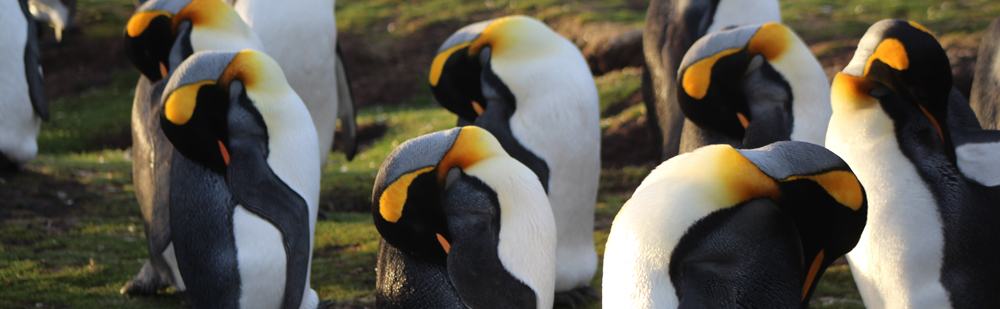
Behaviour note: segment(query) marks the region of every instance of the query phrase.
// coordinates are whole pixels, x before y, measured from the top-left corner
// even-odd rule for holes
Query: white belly
[[[284,295],[286,272],[286,259],[285,252],[280,231],[270,223],[240,206],[236,206],[233,216],[233,229],[237,251],[237,258],[241,285],[240,308],[280,308]]]
[[[856,110],[849,116],[834,114],[827,132],[826,146],[844,159],[852,168],[868,194],[869,207],[867,225],[855,249],[847,255],[855,281],[868,308],[949,308],[949,300],[940,279],[943,254],[943,239],[942,224],[933,198],[927,186],[920,178],[914,166],[902,153],[893,132],[892,122],[878,105],[868,109]]]
[[[13,162],[21,165],[26,164],[34,158],[37,153],[36,138],[40,128],[41,119],[35,115],[29,95],[29,88],[26,77],[24,54],[28,33],[28,24],[17,1],[7,1],[0,4],[0,39],[0,72],[0,152]]]

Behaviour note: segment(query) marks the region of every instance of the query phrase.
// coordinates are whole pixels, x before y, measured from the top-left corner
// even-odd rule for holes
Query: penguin
[[[558,257],[556,287],[557,303],[570,303],[586,295],[600,297],[589,285],[596,271],[597,259],[593,238],[594,213],[600,169],[600,150],[599,99],[595,83],[584,58],[576,46],[539,21],[525,16],[510,16],[476,23],[460,29],[444,42],[433,61],[430,73],[430,85],[437,102],[460,117],[459,124],[470,124],[484,128],[498,139],[506,152],[532,170],[537,176],[546,190],[558,228]]]
[[[603,284],[603,308],[808,308],[809,300],[826,268],[835,260],[854,248],[865,226],[868,207],[864,188],[844,161],[823,147],[811,143],[786,141],[751,150],[740,150],[724,144],[706,146],[689,153],[679,155],[659,165],[642,182],[614,219],[605,250]]]
[[[802,40],[790,29],[779,23],[737,27],[708,34],[694,43],[681,61],[677,77],[677,102],[686,119],[681,134],[680,153],[686,153],[705,145],[724,143],[737,148],[758,148],[776,141],[789,140],[802,141],[823,145],[828,122],[831,115],[829,81],[819,63]]]
[[[763,24],[770,22],[781,23],[780,7],[777,0],[652,0],[648,9],[643,34],[643,52],[645,60],[642,81],[642,94],[654,143],[661,143],[662,159],[665,160],[679,153],[682,128],[685,126],[685,118],[677,101],[676,78],[682,59],[694,42],[705,35],[733,25]]]
[[[136,197],[142,210],[150,259],[141,269],[139,273],[119,291],[124,294],[136,295],[155,294],[159,288],[177,283],[178,274],[172,272],[170,266],[175,260],[173,247],[170,242],[170,196],[171,170],[183,164],[191,164],[183,156],[175,155],[173,146],[163,134],[157,112],[163,103],[160,98],[166,85],[164,78],[192,54],[197,51],[218,50],[262,49],[259,38],[239,17],[230,7],[217,0],[154,0],[146,3],[130,18],[123,35],[126,56],[141,73],[132,109],[133,175]]]
[[[29,0],[29,9],[31,13],[37,21],[49,24],[53,27],[55,36],[57,42],[62,42],[64,32],[69,29],[73,29],[77,27],[75,22],[76,8],[77,0]]]
[[[472,125],[428,134],[406,141],[389,154],[377,174],[372,197],[372,214],[376,228],[381,236],[377,263],[376,308],[384,309],[405,308],[552,308],[556,278],[556,224],[544,190],[532,171],[506,153],[499,141],[486,130]]]
[[[6,60],[0,62],[0,94],[3,98],[0,102],[0,170],[18,170],[34,159],[38,150],[36,141],[40,128],[41,122],[49,119],[48,103],[44,92],[42,69],[39,63],[39,51],[37,45],[36,26],[28,8],[27,0],[5,2],[0,5],[0,29],[5,29],[0,34],[0,58]]]
[[[986,29],[980,42],[974,78],[969,102],[979,121],[982,128],[990,130],[1000,130],[1000,88],[1000,52],[1000,17],[997,17]]]
[[[861,39],[853,59],[834,79],[831,94],[832,113],[825,145],[845,160],[855,171],[862,184],[869,189],[869,221],[856,248],[847,255],[854,278],[867,308],[988,308],[1000,302],[994,288],[1000,285],[1000,250],[994,246],[994,235],[1000,235],[1000,227],[994,223],[1000,219],[1000,169],[996,155],[1000,141],[1000,132],[951,124],[956,105],[951,103],[952,75],[947,55],[931,32],[917,23],[886,19],[873,24]]]
[[[194,308],[318,308],[319,296],[309,286],[310,262],[318,207],[320,174],[315,133],[308,111],[284,78],[283,72],[276,62],[262,52],[250,49],[241,51],[213,51],[196,53],[186,60],[170,75],[161,100],[165,102],[157,112],[163,132],[181,156],[188,159],[170,171],[170,211],[171,239],[176,258],[177,287],[182,287]]]
[[[283,1],[255,0],[223,0],[231,5],[246,22],[260,37],[264,44],[264,51],[274,58],[286,72],[288,81],[308,107],[319,137],[321,163],[325,168],[333,143],[337,120],[340,119],[345,157],[352,161],[357,149],[357,133],[356,114],[350,82],[343,59],[343,53],[338,40],[336,20],[334,12],[335,0]]]

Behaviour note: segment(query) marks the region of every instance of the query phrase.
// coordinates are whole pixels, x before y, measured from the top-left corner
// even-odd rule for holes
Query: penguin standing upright
[[[983,129],[994,130],[1000,130],[1000,17],[997,17],[989,26],[984,33],[979,48],[975,73],[969,102]]]
[[[351,94],[350,83],[343,61],[343,55],[337,39],[337,27],[334,12],[335,0],[281,1],[259,0],[224,0],[231,5],[263,41],[266,53],[273,57],[285,71],[290,84],[304,101],[310,112],[319,137],[320,161],[325,167],[333,142],[337,120],[340,119],[345,155],[349,161],[356,154],[356,136],[357,132],[353,99]]]
[[[598,92],[587,64],[577,47],[541,22],[526,16],[510,16],[476,23],[460,29],[444,42],[432,64],[430,75],[430,85],[437,101],[460,117],[459,123],[469,123],[486,129],[499,140],[505,151],[532,170],[546,189],[558,229],[558,242],[556,280],[557,303],[569,303],[585,294],[598,295],[589,285],[598,264],[593,238],[594,212],[600,168],[600,137]]]
[[[36,140],[42,120],[48,121],[49,116],[48,104],[44,91],[41,67],[39,63],[39,53],[36,41],[36,26],[28,8],[27,0],[7,1],[0,6],[0,45],[0,71],[0,134],[0,170],[17,170],[33,160],[38,150]]]
[[[685,121],[676,97],[677,73],[684,55],[695,41],[705,35],[733,25],[762,24],[770,22],[781,23],[780,8],[777,0],[652,0],[648,9],[643,36],[643,51],[646,63],[643,72],[642,92],[647,111],[648,122],[655,142],[660,144],[664,161],[678,154],[680,146],[681,134]]]
[[[482,128],[469,126],[428,134],[405,142],[390,153],[382,164],[373,188],[372,211],[375,225],[382,237],[377,268],[376,307],[381,309],[444,308],[552,308],[556,272],[556,225],[543,188],[532,171],[506,153],[496,138]]]
[[[883,20],[870,27],[860,42],[853,59],[834,79],[831,100],[833,111],[825,145],[850,164],[861,182],[869,191],[870,208],[867,225],[856,248],[848,256],[853,276],[867,308],[988,308],[1000,303],[996,289],[1000,284],[1000,249],[995,244],[995,235],[1000,235],[1000,186],[1000,161],[996,155],[1000,149],[1000,132],[950,124],[955,106],[949,104],[952,85],[951,68],[946,54],[930,31],[916,23],[894,20]]]
[[[685,118],[679,152],[686,153],[706,145],[723,143],[738,148],[756,148],[778,141],[789,140],[802,141],[823,145],[831,110],[829,102],[829,81],[819,63],[802,40],[790,29],[780,23],[769,23],[761,25],[744,26],[715,32],[703,37],[693,44],[681,62],[678,74],[677,100]]]
[[[198,51],[221,50],[261,49],[261,43],[254,33],[228,5],[216,0],[156,0],[145,3],[128,21],[123,37],[126,54],[133,65],[141,72],[132,110],[133,166],[133,178],[137,200],[142,210],[150,258],[137,275],[121,289],[121,293],[134,294],[155,294],[160,287],[176,283],[177,274],[171,272],[169,265],[175,261],[173,248],[170,244],[170,196],[171,170],[183,164],[190,164],[184,156],[175,155],[173,146],[162,133],[158,111],[163,103],[160,98],[166,83],[164,78],[191,54]]]
[[[170,195],[170,214],[171,240],[176,259],[171,266],[178,275],[176,285],[184,288],[193,308],[255,308],[316,309],[319,303],[318,295],[309,286],[310,261],[318,206],[320,173],[315,132],[307,109],[287,83],[278,64],[262,52],[250,50],[200,52],[185,60],[169,78],[161,99],[166,103],[157,111],[164,134],[183,157],[189,159],[171,170]]]
[[[867,208],[864,189],[845,162],[821,146],[802,142],[780,142],[752,150],[737,150],[728,145],[710,145],[668,160],[652,171],[622,208],[614,220],[605,251],[603,279],[604,308],[807,308],[809,300],[822,274],[830,264],[855,246],[865,226]]]

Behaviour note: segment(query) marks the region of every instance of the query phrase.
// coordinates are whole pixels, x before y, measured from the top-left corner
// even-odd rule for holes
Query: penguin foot
[[[564,307],[577,308],[577,305],[585,306],[590,303],[589,299],[600,300],[602,296],[595,289],[589,286],[585,286],[562,292],[557,292],[555,295],[554,303],[556,307]]]
[[[157,294],[158,290],[169,286],[169,283],[162,279],[157,273],[149,261],[147,260],[138,274],[125,285],[120,291],[121,294],[125,294],[130,296],[139,295],[153,295]]]
[[[326,300],[323,300],[318,304],[316,309],[326,309],[330,308],[333,304],[332,300],[328,300],[330,299]]]

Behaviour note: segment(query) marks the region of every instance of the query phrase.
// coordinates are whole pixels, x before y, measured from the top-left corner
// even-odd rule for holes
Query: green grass
[[[981,31],[995,18],[1000,14],[1000,2],[989,0],[950,1],[936,0],[846,0],[842,1],[824,0],[799,0],[795,1],[781,1],[783,22],[790,25],[808,42],[835,39],[858,39],[872,23],[888,18],[915,21],[925,26],[937,34],[954,32],[969,33]]]

